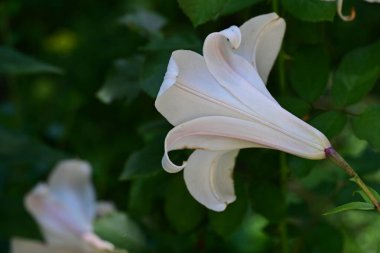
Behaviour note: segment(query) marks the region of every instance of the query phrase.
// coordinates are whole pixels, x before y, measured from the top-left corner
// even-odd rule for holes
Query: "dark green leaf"
[[[314,22],[328,21],[332,21],[335,15],[336,9],[336,3],[327,1],[315,0],[284,0],[280,2],[284,5],[284,8],[288,11],[294,16],[301,20],[305,21]]]
[[[325,213],[323,214],[325,215],[329,215],[338,213],[346,211],[355,210],[374,210],[374,205],[366,202],[352,202],[350,203],[344,204],[340,206],[336,207]]]
[[[235,13],[246,8],[250,7],[250,6],[260,2],[264,0],[228,0],[227,4],[225,6],[222,11],[221,15],[227,15]]]
[[[251,194],[252,204],[255,211],[259,213],[265,217],[271,222],[277,222],[283,219],[286,214],[285,198],[280,188],[280,187],[268,182],[255,182],[251,187]]]
[[[227,4],[228,0],[211,0],[207,1],[199,0],[177,0],[181,8],[184,12],[191,20],[194,26],[197,26],[211,20],[216,18],[221,12],[226,4]]]
[[[364,113],[363,113],[355,119],[353,121],[353,129],[356,135],[361,139],[368,141],[372,146],[378,150],[380,150],[380,106],[376,105],[377,106],[372,106],[366,109]]]
[[[121,180],[128,180],[133,179],[155,175],[157,173],[162,170],[161,160],[164,153],[164,137],[157,137],[156,139],[148,143],[143,149],[133,152],[129,157],[125,165],[121,176],[120,177]]]
[[[323,92],[327,84],[329,72],[329,57],[323,49],[319,47],[309,47],[300,49],[293,55],[293,61],[289,73],[292,86],[299,96],[309,102],[312,102],[318,98]]]
[[[63,72],[62,70],[56,67],[39,61],[14,50],[9,48],[0,47],[0,73],[6,74],[19,75],[32,74],[45,73],[62,74]]]
[[[295,97],[291,97],[287,96],[288,97],[279,97],[277,100],[284,108],[293,114],[300,118],[302,118],[306,115],[307,115],[310,109],[310,105],[306,102],[300,99]]]
[[[158,93],[160,87],[164,78],[171,53],[170,51],[163,51],[158,53],[152,54],[146,57],[143,66],[140,78],[140,83],[141,89],[147,93],[151,97],[155,98]]]
[[[67,155],[62,152],[53,149],[37,141],[31,139],[26,136],[18,135],[7,131],[7,130],[0,128],[0,160],[4,163],[13,164],[32,163],[36,162],[50,164],[57,161],[61,159],[67,158]]]
[[[187,189],[181,176],[173,176],[173,177],[167,187],[165,199],[165,213],[167,218],[172,225],[178,232],[182,233],[187,232],[193,229],[201,223],[204,218],[205,214],[205,208],[195,201],[190,194]]]
[[[122,213],[114,212],[116,213],[111,213],[100,218],[95,220],[94,227],[95,232],[104,239],[112,243],[119,248],[123,248],[125,249],[134,251],[144,249],[146,246],[146,242],[143,234],[141,230],[137,224],[130,218],[126,214]]]
[[[137,56],[129,59],[120,59],[115,61],[112,71],[109,74],[102,88],[96,94],[99,99],[103,102],[108,104],[115,100],[120,99],[125,99],[127,103],[129,103],[136,98],[139,92],[140,88],[138,83],[139,81],[139,74],[141,70],[142,61],[143,61],[142,57]]]
[[[332,111],[328,111],[330,112],[326,112],[322,113],[311,120],[309,122],[311,125],[315,127],[323,133],[330,139],[335,136],[339,134],[341,132],[345,125],[347,120],[345,116],[345,115],[342,114],[338,112]]]
[[[235,231],[241,224],[247,213],[248,203],[247,195],[243,186],[242,182],[236,181],[235,185],[237,198],[234,203],[230,204],[226,210],[222,212],[215,212],[209,211],[209,220],[213,229],[220,235],[224,237],[227,237]]]
[[[193,33],[184,32],[180,33],[179,33],[172,36],[163,38],[159,37],[152,39],[147,45],[142,48],[143,50],[152,51],[173,51],[178,49],[197,50],[201,49],[201,43],[200,39]]]
[[[344,239],[341,231],[334,227],[326,223],[320,223],[312,227],[309,231],[305,231],[306,235],[302,235],[305,239],[305,244],[301,253],[320,253],[324,252],[335,253],[342,253],[343,251]]]
[[[380,41],[377,42],[369,46],[357,49],[347,54],[341,62],[335,74],[332,90],[332,94],[335,104],[340,107],[352,104],[359,101],[364,96],[371,90],[380,75]]]

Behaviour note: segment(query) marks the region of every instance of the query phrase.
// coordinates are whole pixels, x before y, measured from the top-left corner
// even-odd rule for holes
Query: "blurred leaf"
[[[67,158],[67,155],[62,152],[53,149],[35,140],[33,140],[25,136],[15,134],[7,131],[7,130],[0,128],[0,159],[2,163],[15,164],[15,165],[25,163],[43,163],[50,164],[64,158]]]
[[[236,190],[236,194],[237,198],[236,201],[229,205],[228,206],[225,211],[221,212],[217,212],[209,211],[209,220],[212,227],[218,234],[226,238],[238,228],[241,224],[243,220],[247,215],[248,201],[247,195],[243,186],[243,182],[238,182],[241,180],[236,180],[235,184]]]
[[[140,83],[141,89],[147,93],[151,97],[155,98],[158,93],[161,84],[164,78],[171,53],[170,51],[163,51],[157,53],[148,55],[145,59],[142,70],[140,78]]]
[[[363,200],[372,205],[373,205],[371,201],[367,195],[362,191],[364,190],[357,190],[359,191],[355,191],[363,198]],[[370,191],[371,191],[373,195],[377,200],[379,203],[380,201],[380,197],[379,193],[372,188],[370,187],[368,187]]]
[[[378,150],[380,150],[380,134],[379,136],[380,130],[380,106],[376,105],[367,108],[364,113],[363,113],[353,120],[353,129],[355,134],[361,139],[368,141],[372,146]]]
[[[228,0],[227,4],[225,6],[222,11],[221,15],[229,15],[235,13],[239,11],[247,8],[251,6],[264,0]]]
[[[125,214],[119,212],[115,212],[95,220],[94,227],[95,233],[99,235],[103,240],[109,241],[119,248],[123,248],[134,251],[144,249],[146,246],[146,242],[143,234],[141,230],[137,224]]]
[[[329,215],[338,213],[346,211],[355,210],[374,210],[374,205],[366,202],[352,202],[350,203],[344,204],[340,206],[334,208],[323,214],[325,215]]]
[[[139,75],[141,70],[141,66],[143,61],[143,58],[139,56],[136,56],[129,59],[120,59],[115,61],[111,73],[109,73],[107,78],[102,88],[97,92],[96,96],[104,103],[108,104],[115,100],[120,99],[125,99],[127,103],[129,103],[134,100],[137,96],[139,92],[140,88],[138,83],[139,79]]]
[[[195,201],[190,194],[185,186],[183,178],[179,176],[171,176],[173,177],[169,183],[166,190],[165,203],[165,213],[167,218],[171,224],[177,231],[181,233],[188,232],[193,229],[201,223],[204,218],[205,214],[205,208]]]
[[[336,105],[341,107],[352,104],[358,101],[371,90],[380,75],[380,41],[366,47],[356,49],[348,54],[343,58],[336,71],[332,88],[332,96]]]
[[[157,13],[146,9],[141,9],[135,12],[127,14],[120,18],[119,22],[134,30],[143,34],[144,35],[153,35],[158,34],[167,22],[167,21],[164,17]]]
[[[255,184],[251,186],[251,193],[252,205],[255,211],[262,215],[266,218],[271,222],[277,222],[281,220],[285,217],[286,213],[285,197],[279,187],[271,183],[267,182],[255,182]]]
[[[211,0],[207,1],[199,0],[177,0],[181,8],[184,12],[191,20],[194,26],[197,26],[211,20],[216,18],[222,11],[229,0]]]
[[[324,252],[333,253],[343,253],[343,237],[341,231],[330,225],[326,223],[318,223],[316,226],[312,227],[310,231],[307,232],[305,240],[305,244],[301,253],[320,253]]]
[[[320,47],[309,47],[297,50],[293,57],[293,61],[289,72],[291,84],[298,95],[309,102],[312,102],[318,98],[323,92],[327,84],[329,72],[329,57],[325,51]]]
[[[281,105],[282,106],[287,110],[298,117],[302,118],[303,117],[308,114],[308,113],[310,109],[310,105],[306,102],[298,98],[294,97],[286,96],[287,97],[282,96],[284,97],[279,97],[277,100]]]
[[[132,153],[127,160],[122,173],[120,177],[121,180],[128,180],[133,179],[155,175],[157,173],[162,170],[161,160],[164,153],[164,137],[160,137],[150,142],[143,148]]]
[[[145,46],[142,49],[149,51],[162,51],[166,50],[169,51],[173,51],[179,49],[196,50],[200,49],[202,45],[200,40],[194,33],[182,32],[183,33],[176,34],[172,36],[163,38],[159,37],[153,39]]]
[[[262,216],[258,214],[254,213],[245,218],[243,222],[237,231],[233,234],[231,239],[233,247],[233,252],[246,253],[255,253],[268,252],[272,242],[270,236],[266,233],[265,229],[269,222]]]
[[[305,21],[314,22],[328,21],[332,21],[335,15],[336,9],[336,3],[327,1],[315,0],[283,0],[282,3],[285,9],[291,13],[294,16],[301,20]]]
[[[300,178],[305,177],[307,176],[316,164],[319,161],[314,160],[306,159],[294,156],[289,156],[287,160],[288,160],[288,164],[291,174],[296,176]]]
[[[63,74],[62,70],[56,67],[39,61],[14,50],[9,48],[1,47],[0,45],[0,73],[7,74],[18,75],[33,74],[44,73]]]
[[[314,118],[309,121],[310,124],[319,130],[323,133],[330,139],[335,136],[339,134],[343,129],[346,124],[347,120],[345,116],[341,113],[333,111],[328,111],[330,112],[325,112],[320,114]]]

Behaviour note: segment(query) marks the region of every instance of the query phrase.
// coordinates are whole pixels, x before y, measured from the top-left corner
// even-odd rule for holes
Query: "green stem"
[[[283,193],[283,194],[285,198],[288,189],[287,184],[288,186],[288,170],[286,158],[286,154],[284,153],[280,153],[280,171],[281,189]],[[288,239],[287,222],[285,217],[279,224],[279,227],[278,227],[280,235],[281,253],[288,253],[289,251]]]
[[[365,194],[370,200],[374,206],[375,209],[379,212],[380,212],[380,204],[379,202],[372,192],[362,180],[353,168],[345,161],[343,157],[339,154],[331,147],[325,150],[326,157],[330,158],[336,165],[344,170],[346,174],[350,176],[351,178]]]

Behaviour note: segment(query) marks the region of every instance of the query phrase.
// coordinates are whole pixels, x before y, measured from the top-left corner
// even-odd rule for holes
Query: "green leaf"
[[[42,73],[63,74],[63,71],[59,68],[42,62],[25,55],[12,49],[3,47],[0,46],[0,73],[5,74],[18,75],[35,74]]]
[[[102,88],[97,92],[96,96],[104,103],[108,104],[115,100],[121,99],[125,99],[127,103],[129,103],[134,100],[137,96],[139,92],[140,88],[138,84],[139,76],[141,69],[142,61],[143,61],[142,57],[137,56],[129,59],[120,59],[115,61],[113,67],[106,80]]]
[[[357,102],[371,90],[380,75],[380,41],[379,41],[369,46],[357,49],[349,53],[343,58],[336,71],[332,88],[332,96],[336,105],[340,107],[352,104]]]
[[[150,142],[143,148],[132,153],[127,160],[122,173],[120,177],[121,180],[129,180],[144,177],[151,176],[156,174],[162,170],[161,160],[164,153],[164,137],[157,137],[156,139]]]
[[[344,238],[341,231],[333,226],[326,223],[316,223],[318,224],[305,231],[301,236],[304,240],[303,250],[299,252],[308,253],[320,253],[324,252],[333,253],[342,253],[344,244]]]
[[[286,214],[285,196],[283,194],[280,187],[268,182],[255,182],[251,187],[251,196],[253,208],[254,210],[272,222],[278,222],[284,218]]]
[[[372,204],[365,202],[352,202],[350,203],[344,204],[340,206],[336,207],[325,213],[323,214],[325,215],[329,215],[338,213],[346,211],[355,210],[363,210],[365,211],[370,210],[374,210],[374,206]]]
[[[289,73],[292,86],[298,95],[302,98],[311,103],[317,99],[323,92],[327,84],[329,72],[329,58],[326,52],[320,47],[309,47],[300,49],[293,55],[293,61]]]
[[[244,9],[248,8],[253,5],[257,3],[264,1],[262,0],[228,0],[227,4],[225,6],[222,11],[220,15],[229,15],[237,12]]]
[[[144,236],[141,230],[137,224],[130,218],[126,214],[118,212],[114,212],[95,220],[94,227],[95,233],[99,235],[103,239],[108,241],[112,243],[119,248],[126,248],[124,249],[135,251],[144,249],[146,246],[146,241]]]
[[[224,8],[228,1],[229,0],[210,0],[206,1],[202,0],[177,0],[181,8],[184,12],[191,20],[194,26],[197,26],[211,20],[215,19],[221,12]]]
[[[119,22],[125,25],[129,28],[141,33],[144,35],[153,35],[158,34],[167,22],[165,18],[157,13],[145,9],[141,9],[131,13],[127,14],[121,18],[120,18]]]
[[[294,97],[287,96],[285,97],[279,97],[277,100],[284,108],[293,114],[300,118],[302,118],[306,115],[307,115],[310,109],[310,105],[306,102],[298,98]]]
[[[160,51],[160,52],[148,55],[145,59],[143,64],[142,71],[140,77],[140,85],[141,89],[147,93],[147,94],[153,98],[155,98],[158,93],[160,87],[164,78],[171,53],[170,51]]]
[[[292,15],[301,20],[305,21],[314,22],[328,21],[332,21],[335,15],[336,9],[336,3],[331,1],[311,0],[283,0],[282,3],[285,9],[291,13]]]
[[[180,233],[182,233],[190,231],[200,224],[204,218],[205,214],[205,208],[192,198],[185,185],[182,176],[173,176],[167,187],[166,191],[165,202],[165,213],[167,218],[173,227]]]
[[[51,148],[44,144],[25,136],[12,133],[4,129],[0,128],[0,160],[5,164],[10,164],[14,165],[26,163],[36,163],[34,162],[50,164],[57,161],[68,157],[67,154]]]
[[[314,118],[309,121],[310,124],[319,130],[323,133],[330,139],[335,136],[339,134],[343,129],[346,124],[347,120],[345,116],[341,113],[333,111],[328,111],[330,112],[325,112],[320,114]]]
[[[218,234],[226,238],[236,230],[241,224],[243,220],[247,215],[248,201],[247,195],[243,186],[243,182],[238,182],[241,180],[236,180],[235,184],[236,188],[236,193],[237,197],[236,201],[229,205],[225,211],[221,212],[215,212],[209,211],[209,220],[212,227]]]
[[[367,108],[363,113],[353,120],[353,128],[354,132],[358,138],[366,140],[373,147],[378,150],[380,150],[380,106],[376,105]]]

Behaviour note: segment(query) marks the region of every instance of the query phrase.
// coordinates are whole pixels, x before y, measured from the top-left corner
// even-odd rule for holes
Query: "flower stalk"
[[[352,181],[356,183],[358,186],[365,194],[369,199],[374,206],[375,209],[379,212],[380,212],[380,203],[369,188],[368,187],[362,180],[356,172],[344,159],[334,148],[330,147],[325,150],[326,157],[328,158],[338,166],[344,170],[346,174],[350,176]]]

